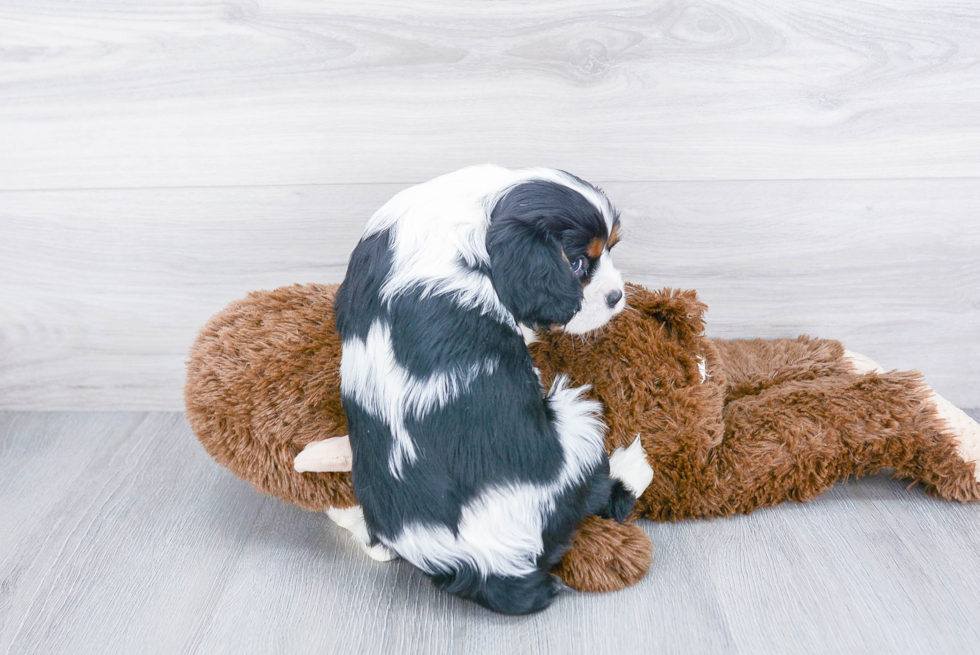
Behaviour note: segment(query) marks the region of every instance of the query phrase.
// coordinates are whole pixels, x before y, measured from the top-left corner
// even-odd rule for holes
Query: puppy
[[[431,576],[440,588],[507,615],[539,611],[551,603],[561,584],[548,573],[562,555],[581,520],[592,513],[623,521],[652,477],[640,447],[614,455],[613,473],[605,453],[601,407],[559,377],[545,395],[525,342],[535,329],[559,326],[572,333],[586,333],[602,326],[625,307],[624,284],[609,255],[619,236],[619,216],[601,190],[569,174],[549,169],[510,170],[490,165],[467,168],[400,192],[373,216],[353,254],[336,299],[337,327],[342,339],[341,392],[353,453],[353,486],[363,510],[362,538],[375,548],[385,546]]]

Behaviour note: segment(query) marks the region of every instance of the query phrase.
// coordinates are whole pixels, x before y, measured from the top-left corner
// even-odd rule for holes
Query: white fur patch
[[[648,462],[638,434],[636,438],[629,447],[616,449],[609,457],[610,469],[610,476],[620,480],[635,497],[639,498],[652,481],[654,473]]]
[[[520,179],[517,173],[498,166],[485,165],[465,168],[404,190],[395,196],[379,209],[368,223],[364,236],[388,228],[392,234],[393,263],[392,269],[381,290],[382,297],[387,303],[408,289],[421,286],[424,295],[452,295],[462,307],[478,309],[516,328],[513,318],[499,301],[489,278],[473,268],[490,264],[486,246],[486,238],[492,204],[501,190],[508,188]]]
[[[519,327],[526,346],[539,341],[537,333],[534,329],[520,323]]]
[[[702,384],[706,381],[709,376],[707,372],[706,365],[706,361],[704,357],[699,355],[697,358],[698,364],[698,368]]]
[[[418,459],[415,444],[405,425],[405,417],[410,414],[420,420],[430,411],[443,406],[463,394],[477,376],[492,373],[498,364],[498,360],[489,360],[462,370],[437,373],[425,379],[421,379],[411,374],[395,360],[390,337],[390,327],[379,319],[371,325],[366,340],[350,339],[343,343],[341,366],[341,392],[345,396],[353,399],[367,411],[387,424],[393,436],[392,450],[389,456],[389,469],[396,478],[400,478],[403,466]]]
[[[485,575],[524,576],[536,570],[536,559],[543,551],[542,533],[544,519],[554,508],[556,497],[569,487],[579,482],[602,458],[605,427],[598,417],[601,410],[600,403],[582,399],[581,395],[588,387],[568,389],[566,376],[558,376],[548,396],[554,414],[554,425],[562,446],[564,461],[556,479],[548,485],[524,483],[488,488],[463,507],[457,535],[444,525],[408,524],[395,539],[385,542],[390,548],[419,568],[430,573],[451,570],[465,563],[475,568]]]
[[[347,509],[333,508],[327,509],[327,516],[339,526],[349,531],[363,550],[373,559],[377,561],[389,561],[395,559],[397,556],[381,544],[370,546],[370,538],[361,506],[357,505]]]
[[[601,255],[598,266],[589,283],[584,289],[582,307],[564,327],[565,331],[574,334],[583,334],[602,327],[625,308],[626,302],[624,284],[621,274],[613,265],[610,254],[606,251]],[[614,307],[609,307],[606,301],[607,296],[613,291],[618,291],[623,295]]]

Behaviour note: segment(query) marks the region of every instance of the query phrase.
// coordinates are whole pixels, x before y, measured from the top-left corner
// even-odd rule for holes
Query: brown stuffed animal
[[[629,308],[597,334],[586,338],[557,331],[542,333],[530,347],[546,387],[557,373],[567,373],[573,385],[592,384],[591,395],[604,404],[608,452],[632,444],[638,433],[655,477],[638,501],[636,515],[662,521],[745,513],[787,500],[804,501],[815,497],[839,479],[895,468],[897,476],[921,482],[931,495],[963,501],[980,500],[980,425],[934,393],[916,372],[885,372],[869,360],[844,350],[840,342],[803,337],[793,340],[711,340],[704,337],[703,306],[692,291],[651,291],[628,285]],[[188,420],[205,448],[219,462],[259,490],[311,510],[325,512],[366,544],[366,533],[351,487],[349,449],[346,430],[339,389],[340,341],[334,326],[333,297],[337,286],[297,285],[250,295],[229,305],[205,326],[191,350],[185,396]],[[648,569],[653,549],[645,533],[635,525],[592,517],[581,525],[570,549],[554,572],[570,587],[591,591],[615,590],[636,583]],[[364,547],[375,559],[386,559],[386,551]]]

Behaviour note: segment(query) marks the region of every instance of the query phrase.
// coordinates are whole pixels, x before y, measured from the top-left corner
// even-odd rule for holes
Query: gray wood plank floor
[[[656,545],[655,563],[641,584],[614,595],[564,594],[548,612],[525,618],[500,617],[436,591],[419,573],[403,562],[381,564],[370,561],[325,518],[262,496],[208,459],[180,413],[6,413],[0,416],[0,652],[21,653],[473,652],[478,653],[963,653],[980,651],[980,506],[939,501],[882,476],[840,484],[812,503],[782,506],[731,519],[670,524],[642,523]]]

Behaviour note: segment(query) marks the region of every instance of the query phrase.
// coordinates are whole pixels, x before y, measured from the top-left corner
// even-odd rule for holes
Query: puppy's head
[[[533,327],[545,327],[557,324],[572,333],[585,333],[603,326],[625,307],[624,282],[612,263],[610,250],[619,239],[619,220],[617,214],[600,190],[570,175],[563,174],[559,180],[531,180],[515,185],[503,194],[493,207],[487,240],[492,282],[499,298],[519,323]]]

